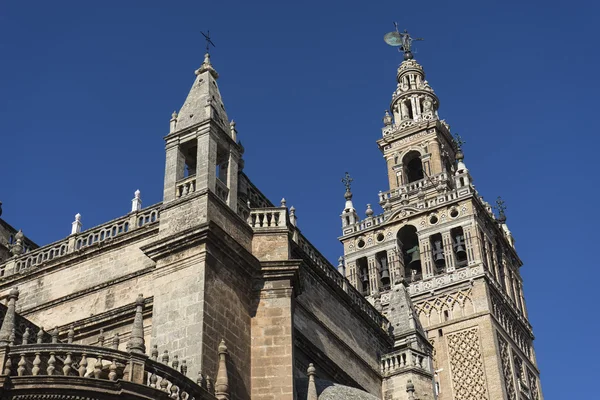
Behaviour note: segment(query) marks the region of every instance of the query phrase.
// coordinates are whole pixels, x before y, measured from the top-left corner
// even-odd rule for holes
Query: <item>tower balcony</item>
[[[422,179],[407,183],[389,191],[379,193],[379,200],[381,204],[385,203],[388,199],[391,203],[397,200],[409,199],[419,194],[432,189],[441,190],[447,189],[451,187],[452,183],[451,175],[447,172],[443,172],[432,176],[427,176]]]

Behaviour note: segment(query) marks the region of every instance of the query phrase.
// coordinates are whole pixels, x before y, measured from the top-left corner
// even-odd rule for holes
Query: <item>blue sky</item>
[[[595,377],[590,362],[600,357],[597,342],[598,321],[592,298],[600,273],[592,239],[599,220],[593,210],[597,193],[596,154],[600,143],[592,117],[596,115],[599,57],[596,50],[598,5],[590,1],[436,1],[432,2],[364,1],[242,2],[226,1],[4,1],[0,6],[0,159],[4,167],[0,193],[5,219],[42,245],[68,235],[75,212],[81,213],[85,229],[129,212],[133,192],[140,188],[145,206],[161,201],[164,160],[163,136],[167,134],[171,112],[180,108],[204,55],[203,31],[210,30],[217,47],[211,52],[228,115],[236,120],[240,138],[245,146],[246,173],[275,202],[284,196],[296,209],[302,231],[332,261],[341,255],[339,215],[344,204],[342,178],[346,170],[354,177],[354,203],[361,212],[371,202],[378,213],[377,192],[387,189],[385,166],[375,142],[381,136],[381,119],[395,87],[395,73],[402,56],[383,42],[382,36],[393,28],[392,22],[426,40],[417,44],[415,57],[425,68],[428,80],[441,100],[440,114],[465,141],[465,161],[475,180],[476,188],[491,202],[500,194],[506,201],[508,222],[524,265],[522,271],[529,314],[537,336],[535,344],[546,399],[589,397]]]

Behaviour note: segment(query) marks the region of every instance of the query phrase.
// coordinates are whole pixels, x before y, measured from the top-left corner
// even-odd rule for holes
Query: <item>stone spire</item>
[[[9,291],[8,297],[7,310],[1,327],[0,328],[0,346],[6,346],[10,343],[11,335],[15,327],[15,316],[16,300],[18,299],[19,293],[18,288],[14,288]]]
[[[228,351],[226,346],[224,340],[222,340],[219,345],[218,349],[219,357],[219,362],[218,369],[215,382],[215,397],[219,400],[227,400],[230,398],[229,393],[228,375],[227,368],[227,359]]]
[[[346,190],[344,195],[345,201],[346,199],[344,209],[341,215],[342,221],[342,227],[345,228],[350,225],[356,224],[359,220],[358,216],[352,202],[351,182],[353,181],[348,172],[346,172],[342,182],[345,186]]]
[[[210,55],[206,53],[203,63],[200,68],[195,71],[196,78],[182,107],[176,117],[171,120],[176,119],[176,125],[171,127],[176,131],[180,131],[187,128],[210,119],[216,120],[227,133],[231,130],[230,125],[216,81],[219,76],[217,72],[213,67],[210,60]]]
[[[414,313],[414,308],[408,290],[408,285],[403,278],[395,282],[390,295],[389,304],[388,319],[393,329],[393,336],[397,341],[402,338],[416,334],[419,338],[427,341],[425,332]]]
[[[127,346],[130,352],[145,354],[146,349],[145,344],[144,336],[143,319],[143,314],[144,298],[142,294],[139,294],[135,302],[136,308],[132,329],[131,336]]]
[[[318,400],[318,396],[316,386],[315,378],[316,374],[316,370],[313,364],[311,362],[307,370],[308,380],[308,386],[307,399],[305,400]]]

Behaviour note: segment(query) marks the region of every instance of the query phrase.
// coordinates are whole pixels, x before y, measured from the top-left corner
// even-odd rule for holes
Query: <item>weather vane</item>
[[[346,187],[346,191],[349,192],[351,191],[351,183],[353,180],[353,178],[351,178],[348,172],[345,172],[345,176],[341,181],[345,186]]]
[[[403,33],[398,31],[398,25],[395,21],[394,24],[396,30],[388,33],[384,36],[384,40],[389,46],[399,47],[399,51],[404,52],[404,59],[407,60],[414,58],[411,50],[412,48],[412,41],[421,41],[425,39],[421,38],[412,38],[406,29]]]
[[[206,41],[206,53],[209,53],[209,48],[212,44],[213,47],[216,47],[214,43],[212,41],[210,37],[210,32],[208,29],[206,35],[205,33],[201,31],[201,33],[204,37]]]

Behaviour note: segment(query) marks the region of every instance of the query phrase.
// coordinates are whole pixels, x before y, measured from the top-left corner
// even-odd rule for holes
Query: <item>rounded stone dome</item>
[[[319,379],[315,379],[318,397],[319,400],[380,400],[379,398],[368,393],[360,389],[334,383],[330,381]],[[303,400],[307,398],[308,380],[307,378],[296,378],[296,392],[298,400]]]

